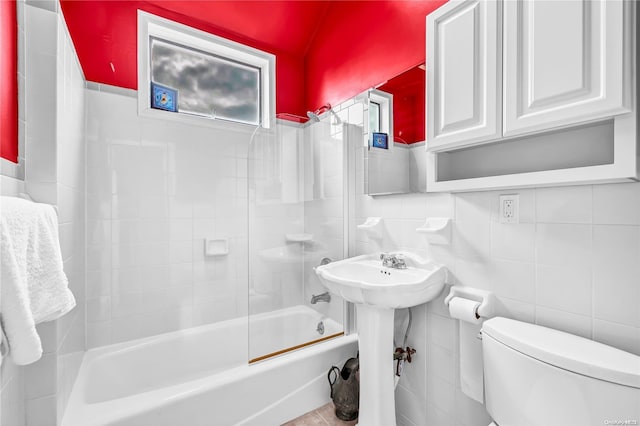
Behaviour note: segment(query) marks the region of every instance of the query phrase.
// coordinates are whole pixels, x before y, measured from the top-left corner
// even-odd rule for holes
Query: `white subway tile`
[[[491,254],[494,259],[498,259],[523,262],[533,262],[535,259],[535,224],[526,223],[516,224],[504,224],[496,222],[492,222],[491,227]]]
[[[537,306],[536,309],[536,324],[555,329],[587,338],[591,338],[592,334],[592,321],[591,317],[573,314],[568,312]]]
[[[56,394],[56,368],[57,354],[53,353],[46,353],[36,362],[25,367],[25,397],[29,400],[48,396]]]
[[[426,408],[423,402],[425,400],[425,396],[424,392],[415,394],[412,390],[407,388],[399,384],[395,390],[396,410],[408,419],[415,424],[420,424],[426,417]],[[407,369],[411,368],[413,364],[407,364]]]
[[[457,258],[464,259],[489,259],[491,250],[490,229],[488,225],[474,223],[470,221],[464,222],[454,222],[452,230],[452,245],[453,251]]]
[[[569,187],[541,188],[536,189],[536,219],[538,223],[591,223],[592,219],[592,186],[571,186]]]
[[[529,303],[534,303],[535,299],[535,267],[533,263],[512,262],[508,261],[494,260],[491,266],[491,275],[493,282],[493,288],[496,295],[507,298]]]
[[[103,296],[95,299],[89,299],[86,301],[87,311],[87,322],[97,322],[106,321],[111,319],[111,297],[107,296]]]
[[[426,423],[427,425],[448,426],[452,426],[457,425],[455,416],[456,417],[454,412],[444,412],[438,407],[427,399],[426,407],[427,411]]]
[[[193,245],[191,240],[187,241],[170,242],[170,248],[169,259],[170,263],[180,263],[191,262],[193,258]]]
[[[170,286],[189,286],[193,284],[193,262],[177,264],[170,264]]]
[[[111,298],[112,305],[111,309],[112,317],[116,319],[139,314],[144,304],[141,293],[114,293]],[[115,333],[120,333],[122,332],[115,327],[113,328],[114,335],[114,339],[121,341],[120,339],[116,339]],[[115,320],[113,325],[115,326]]]
[[[594,314],[596,318],[620,323],[633,326],[640,326],[640,287],[637,280],[640,275],[640,227],[636,226],[610,225],[595,225],[593,230],[594,250],[593,274],[594,278]]]
[[[141,275],[141,269],[137,267],[133,267],[129,268],[114,268],[112,272],[112,294],[114,295],[124,293],[137,293],[141,291],[142,282]]]
[[[111,323],[111,328],[112,342],[117,343],[131,340],[139,338],[143,336],[139,323],[140,318],[142,318],[142,315],[135,315],[122,318],[115,318]]]
[[[462,392],[460,388],[456,388],[455,415],[457,420],[455,424],[464,426],[485,425],[490,425],[492,420],[488,414],[483,404],[476,401],[470,398]]]
[[[597,224],[619,224],[636,225],[640,224],[640,183],[615,183],[617,184],[599,185],[593,185],[593,222]]]
[[[87,349],[91,349],[97,347],[107,345],[112,343],[112,335],[111,330],[112,326],[111,321],[104,321],[106,322],[94,323],[89,323],[86,325],[87,329]]]
[[[427,373],[426,377],[433,376],[437,377],[450,384],[456,386],[455,380],[456,376],[455,371],[457,367],[453,353],[438,345],[431,344],[427,346],[427,353],[425,354],[427,363]]]
[[[111,246],[87,246],[86,262],[86,266],[87,270],[101,270],[110,269],[112,264],[111,251]]]
[[[164,195],[146,195],[152,193],[150,192],[143,191],[144,196],[140,197],[139,210],[140,218],[147,219],[163,219],[169,217],[169,198]]]
[[[539,305],[560,310],[582,315],[591,316],[592,312],[592,275],[591,268],[578,268],[558,266],[538,265],[536,271],[537,288],[536,295],[536,303]]]
[[[86,294],[87,298],[97,298],[101,296],[109,296],[111,293],[111,269],[105,270],[90,270],[86,272]]]
[[[438,315],[429,314],[427,318],[427,338],[431,343],[436,344],[451,352],[453,352],[455,348],[456,326],[456,320],[454,320]]]
[[[437,377],[433,377],[427,381],[427,401],[443,412],[453,414],[455,411],[455,386]]]
[[[593,339],[597,341],[640,356],[640,327],[636,327],[595,319],[594,322],[594,332]]]
[[[525,322],[534,323],[535,321],[535,316],[536,306],[532,303],[527,303],[516,300],[503,297],[496,297],[496,316],[500,316]]]
[[[542,224],[538,223],[536,231],[536,259],[538,264],[588,268],[592,261],[591,225],[577,224]]]
[[[160,265],[158,266],[148,266],[139,268],[140,280],[140,287],[143,292],[156,291],[168,288],[171,284],[170,269],[170,265]]]
[[[150,218],[138,222],[137,225],[139,230],[140,242],[145,243],[165,243],[169,241],[169,229],[170,223],[168,219],[162,219]]]
[[[478,288],[489,291],[494,291],[494,280],[493,280],[491,264],[483,259],[475,259],[467,260],[460,258],[456,260],[455,283],[457,285],[469,287]]]
[[[26,402],[26,426],[56,426],[56,395],[50,396],[28,400]]]
[[[107,220],[88,220],[86,224],[87,235],[86,236],[86,245],[107,245],[111,244],[111,221]]]

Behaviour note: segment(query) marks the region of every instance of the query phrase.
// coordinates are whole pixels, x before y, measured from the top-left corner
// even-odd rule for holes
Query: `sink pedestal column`
[[[394,320],[394,309],[361,304],[356,304],[357,324],[359,343],[360,385],[359,414],[358,426],[396,426],[394,388],[393,336]]]

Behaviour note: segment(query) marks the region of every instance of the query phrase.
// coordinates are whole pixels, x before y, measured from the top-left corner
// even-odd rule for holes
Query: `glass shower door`
[[[329,296],[317,279],[313,270],[324,258],[337,259],[344,257],[344,246],[340,242],[343,231],[343,200],[342,133],[334,131],[336,126],[325,122],[304,126],[279,120],[273,130],[258,133],[250,146],[248,167],[249,251],[249,361],[255,362],[342,334],[342,301],[329,301]]]

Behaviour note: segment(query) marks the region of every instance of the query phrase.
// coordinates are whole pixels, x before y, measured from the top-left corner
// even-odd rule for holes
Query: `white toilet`
[[[544,327],[504,318],[497,317],[485,321],[482,328],[482,340],[486,406],[488,412],[498,426],[640,425],[640,357],[584,338]]]

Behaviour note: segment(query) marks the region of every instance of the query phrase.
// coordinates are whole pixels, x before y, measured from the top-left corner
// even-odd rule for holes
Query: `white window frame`
[[[369,100],[374,102],[379,105],[380,111],[380,127],[379,131],[388,135],[388,150],[380,149],[376,149],[376,151],[389,152],[393,150],[395,145],[394,141],[393,114],[393,94],[376,89],[370,89],[368,95]],[[369,134],[369,141],[365,141],[370,150],[371,148],[371,138]]]
[[[259,125],[264,128],[270,128],[272,123],[271,117],[275,114],[275,55],[198,30],[143,11],[138,10],[138,115],[151,118],[172,120],[213,127],[220,127],[239,126],[238,129],[249,128],[253,129],[256,125],[226,120],[220,120],[191,114],[170,112],[151,108],[150,103],[150,38],[154,37],[212,54],[224,58],[254,66],[260,69],[261,83],[261,100]]]

